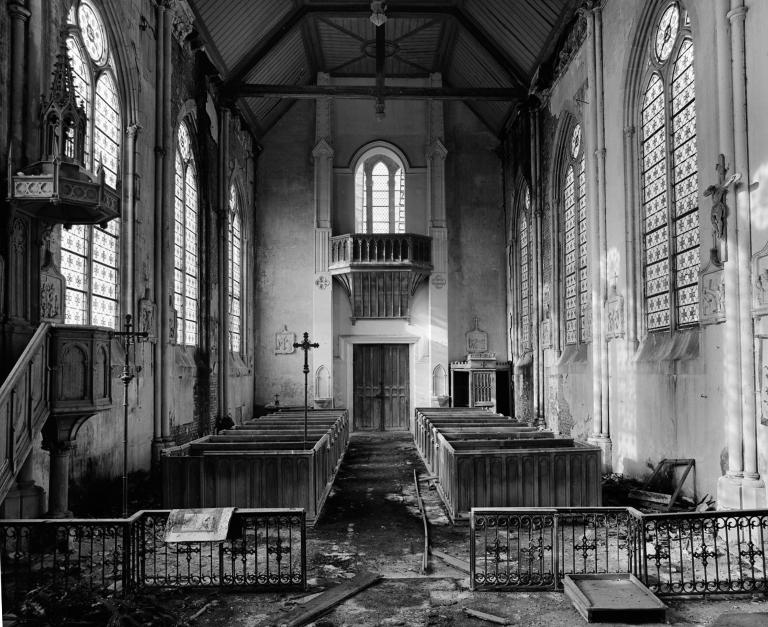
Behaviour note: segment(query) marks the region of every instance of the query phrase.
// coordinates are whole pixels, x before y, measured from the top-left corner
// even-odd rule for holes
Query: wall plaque
[[[483,353],[488,351],[488,334],[480,329],[479,328],[479,319],[475,315],[474,322],[474,329],[473,329],[466,333],[466,346],[468,354],[477,353]]]
[[[276,333],[275,336],[275,354],[291,354],[295,352],[295,348],[294,345],[296,336],[295,333],[288,331],[287,326],[285,324],[283,330]]]

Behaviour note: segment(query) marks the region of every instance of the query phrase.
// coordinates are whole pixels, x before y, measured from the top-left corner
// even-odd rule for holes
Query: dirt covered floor
[[[429,489],[425,470],[408,433],[355,434],[319,522],[308,534],[307,552],[309,585],[306,594],[218,594],[206,596],[179,592],[165,598],[169,606],[184,607],[184,617],[197,614],[191,625],[249,627],[282,624],[287,614],[312,597],[368,570],[383,579],[339,605],[314,623],[319,627],[361,627],[385,625],[425,626],[493,625],[465,615],[465,607],[502,617],[514,625],[563,627],[586,624],[564,594],[551,592],[470,592],[468,575],[431,556],[427,575],[420,574],[424,544],[423,527],[417,503],[413,470],[421,477],[420,488],[428,514],[432,547],[468,561],[469,539],[468,527],[453,527],[445,515],[437,492]],[[668,625],[768,625],[768,599],[763,595],[669,600]],[[745,618],[737,616],[743,613],[752,614]]]

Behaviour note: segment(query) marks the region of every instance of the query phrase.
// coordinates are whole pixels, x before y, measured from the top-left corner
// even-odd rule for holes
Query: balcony
[[[410,299],[431,271],[431,237],[413,234],[347,234],[331,237],[331,245],[329,269],[338,284],[342,286],[350,299],[353,322],[358,319],[410,318]]]

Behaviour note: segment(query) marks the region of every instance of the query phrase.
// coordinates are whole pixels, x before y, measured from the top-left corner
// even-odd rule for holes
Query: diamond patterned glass
[[[174,303],[177,319],[177,344],[195,346],[198,342],[198,303],[199,299],[198,264],[198,199],[194,158],[191,150],[190,135],[186,124],[182,122],[177,132],[174,185]]]
[[[699,245],[698,185],[694,77],[694,49],[692,41],[680,31],[680,15],[678,5],[674,2],[663,13],[654,36],[656,58],[664,65],[649,78],[641,109],[641,176],[643,213],[646,322],[649,331],[682,327],[698,323],[698,274],[700,262]],[[666,63],[679,44],[673,63]]]
[[[529,238],[528,223],[526,215],[527,209],[521,215],[519,233],[520,267],[521,271],[520,293],[521,297],[520,303],[521,311],[520,323],[521,327],[521,340],[523,349],[530,349],[530,289],[529,266],[530,253],[529,252]]]
[[[358,165],[355,176],[355,225],[357,233],[404,233],[406,224],[406,208],[405,177],[403,169],[393,159],[380,155],[374,155]]]
[[[67,38],[67,47],[73,71],[75,89],[87,115],[85,146],[85,166],[95,171],[100,163],[104,167],[105,182],[115,189],[119,170],[121,127],[119,96],[111,67],[107,63],[110,57],[106,32],[99,13],[90,3],[83,0],[77,6],[78,28]],[[88,324],[119,328],[120,221],[116,218],[104,227],[77,225],[61,231],[61,257],[62,271],[66,279],[65,302],[65,322],[73,324]]]
[[[239,202],[236,189],[233,184],[230,189],[229,210],[228,254],[229,258],[229,292],[228,307],[230,348],[231,352],[241,352],[242,318],[242,239]]]

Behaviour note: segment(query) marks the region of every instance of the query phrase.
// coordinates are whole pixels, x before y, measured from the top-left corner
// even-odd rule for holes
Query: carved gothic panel
[[[156,343],[158,335],[156,325],[156,306],[149,296],[149,289],[145,293],[145,297],[139,300],[139,312],[138,331],[148,333],[147,341]]]
[[[700,292],[701,313],[700,321],[702,325],[719,323],[725,321],[725,292],[724,273],[722,269],[710,264],[702,274],[700,284]]]
[[[624,297],[618,293],[614,289],[608,299],[607,306],[607,321],[606,334],[607,340],[624,337],[625,331]]]
[[[40,320],[55,323],[64,323],[65,319],[65,278],[59,271],[52,259],[41,269],[40,276]]]

